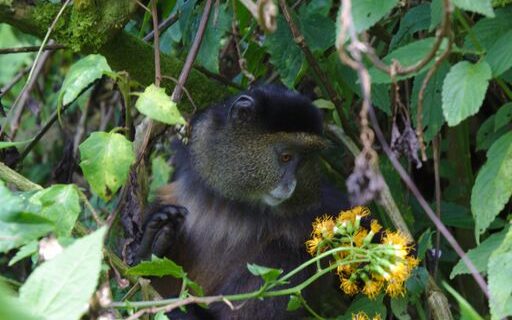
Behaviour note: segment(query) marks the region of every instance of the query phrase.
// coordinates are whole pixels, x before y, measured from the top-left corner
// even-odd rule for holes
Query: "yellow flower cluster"
[[[316,219],[313,224],[313,231],[311,237],[306,243],[307,251],[314,256],[332,249],[336,260],[336,271],[340,279],[342,291],[349,295],[354,295],[360,292],[372,299],[377,297],[383,291],[391,297],[403,296],[405,292],[405,282],[410,276],[412,270],[418,265],[419,261],[410,255],[411,251],[411,240],[402,233],[387,230],[381,233],[382,226],[375,220],[371,219],[368,227],[361,225],[361,220],[370,214],[369,208],[358,206],[350,210],[340,212],[337,217],[325,216]]]
[[[356,314],[352,314],[352,320],[382,320],[382,319],[380,315],[381,314],[377,314],[371,318],[364,312],[360,311],[362,312],[360,312]]]

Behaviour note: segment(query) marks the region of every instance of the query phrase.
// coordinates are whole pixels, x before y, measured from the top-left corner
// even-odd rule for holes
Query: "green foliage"
[[[487,161],[481,169],[476,179],[471,195],[471,209],[476,222],[475,230],[477,239],[480,234],[484,232],[509,200],[512,193],[512,132],[509,132],[500,138],[492,145],[487,153]]]
[[[491,319],[501,319],[506,317],[512,315],[512,228],[509,229],[501,245],[494,251],[489,259],[488,268],[488,273],[490,297],[489,303],[491,311]]]
[[[154,85],[149,85],[145,90],[138,98],[135,106],[140,112],[150,118],[170,125],[179,124],[185,124],[185,120],[181,115],[176,105],[165,92],[165,88],[160,88]]]
[[[159,258],[155,256],[152,256],[151,261],[143,261],[137,265],[128,269],[127,273],[131,275],[146,276],[156,276],[160,277],[164,276],[169,275],[175,278],[182,278],[186,276],[186,274],[181,266],[178,265],[174,262],[166,258]]]
[[[95,290],[98,281],[102,258],[103,239],[106,233],[106,228],[101,228],[93,233],[76,241],[53,259],[44,263],[33,272],[20,289],[19,301],[26,306],[30,306],[30,310],[33,314],[47,319],[64,320],[80,319],[87,310],[89,300]]]
[[[442,108],[444,116],[449,126],[455,126],[468,117],[478,112],[481,106],[486,93],[489,81],[491,77],[491,70],[488,64],[484,61],[474,64],[470,63],[466,61],[462,61],[452,66],[443,83],[442,98]]]
[[[483,319],[466,300],[456,291],[452,288],[445,282],[443,284],[445,288],[455,299],[458,302],[461,313],[461,319],[468,320],[483,320]]]
[[[352,2],[352,10],[351,10],[356,31],[359,32],[363,31],[371,27],[391,11],[392,8],[395,7],[399,0],[381,0],[377,1],[371,0],[360,0]]]
[[[269,268],[267,267],[261,266],[254,264],[247,264],[248,269],[253,275],[257,276],[261,276],[266,283],[269,283],[275,281],[283,271],[282,269]]]
[[[472,11],[478,13],[485,15],[489,17],[493,17],[495,16],[492,8],[491,1],[492,0],[480,0],[476,1],[472,0],[453,0],[453,3],[458,7],[464,10]]]
[[[81,159],[80,166],[83,170],[84,176],[90,184],[93,191],[106,201],[110,199],[124,183],[126,181],[130,167],[135,160],[134,150],[132,144],[122,135],[117,133],[93,132],[88,139],[83,142],[80,146],[80,151]]]
[[[490,66],[492,71],[493,77],[497,77],[499,76],[512,67],[512,57],[508,54],[512,49],[512,31],[509,31],[498,38],[494,44],[490,47],[488,51],[485,59]]]

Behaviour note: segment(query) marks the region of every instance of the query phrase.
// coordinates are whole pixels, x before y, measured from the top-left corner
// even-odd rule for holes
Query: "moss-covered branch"
[[[131,0],[104,1],[90,0],[76,0],[71,8],[67,9],[56,25],[51,37],[59,43],[77,52],[90,53],[100,53],[106,57],[111,67],[117,71],[126,71],[130,74],[131,78],[145,86],[153,82],[154,78],[154,64],[152,47],[140,39],[121,30],[136,8],[136,2]],[[24,0],[0,0],[0,23],[7,23],[26,33],[41,37],[46,33],[61,4],[42,3],[35,5],[28,5]],[[192,70],[186,85],[196,103],[200,106],[216,101],[229,94],[228,89],[196,70]],[[162,74],[177,77],[182,69],[183,62],[173,57],[161,55]],[[174,87],[174,83],[170,81],[165,81],[161,84],[170,93]],[[182,110],[187,111],[191,105],[187,101],[183,101]]]

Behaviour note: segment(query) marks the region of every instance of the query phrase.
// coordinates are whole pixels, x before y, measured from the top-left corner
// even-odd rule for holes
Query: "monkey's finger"
[[[172,244],[172,242],[175,238],[175,231],[172,225],[165,225],[156,235],[152,244],[152,253],[157,256],[160,257],[164,256],[170,248]]]

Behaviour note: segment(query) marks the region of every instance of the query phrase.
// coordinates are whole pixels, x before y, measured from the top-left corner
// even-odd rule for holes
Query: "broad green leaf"
[[[34,314],[42,316],[46,319],[57,320],[78,320],[87,310],[90,299],[96,288],[100,273],[102,257],[103,239],[107,229],[104,227],[76,241],[54,258],[37,267],[20,289],[20,301],[26,305],[31,305]]]
[[[30,314],[31,304],[23,305],[11,290],[0,280],[0,319],[5,320],[41,320],[45,319],[41,316],[40,317]]]
[[[30,201],[34,202],[40,205],[42,209],[39,213],[42,216],[54,222],[57,236],[61,237],[70,235],[81,210],[79,202],[79,196],[75,185],[53,185],[50,187],[38,192],[31,197]]]
[[[477,177],[471,193],[471,203],[472,213],[476,223],[475,228],[475,232],[477,239],[481,233],[483,233],[508,202],[512,192],[512,131],[501,137],[492,145],[487,153],[487,160],[480,170]]]
[[[304,5],[299,8],[299,18],[295,21],[299,22],[301,31],[304,36],[306,42],[313,52],[321,52],[334,45],[335,35],[335,22],[327,15],[330,5],[330,1],[318,1],[318,0],[306,5]]]
[[[123,135],[117,133],[93,132],[79,147],[81,158],[80,166],[93,191],[106,201],[110,199],[127,179],[130,167],[135,160],[134,150],[131,142],[126,139]]]
[[[485,49],[489,50],[498,39],[512,28],[512,7],[508,5],[508,7],[496,10],[496,16],[493,18],[485,18],[481,19],[473,26],[468,34],[465,38],[464,44],[464,48],[471,49],[476,49],[477,44],[483,47],[477,49]],[[471,2],[475,0],[467,0]]]
[[[492,8],[491,0],[452,0],[454,5],[464,10],[475,12],[486,16],[491,18],[495,16],[494,12]]]
[[[151,261],[143,261],[137,265],[128,269],[127,273],[131,275],[142,276],[156,276],[160,277],[169,275],[175,278],[185,278],[186,274],[181,266],[178,265],[173,261],[166,258],[159,258],[153,255]]]
[[[477,132],[476,141],[476,151],[486,150],[502,135],[508,131],[507,127],[503,127],[495,131],[495,121],[496,115],[492,115],[483,122],[480,126]]]
[[[59,98],[59,104],[64,105],[68,104],[74,100],[89,84],[102,77],[104,73],[112,71],[106,60],[103,56],[96,54],[91,54],[81,59],[72,65],[67,73],[60,91]]]
[[[446,77],[443,84],[442,99],[442,107],[444,116],[447,121],[449,126],[455,126],[468,117],[478,112],[481,106],[486,93],[489,82],[491,78],[491,70],[487,62],[483,61],[475,64],[465,61],[461,61],[452,67]]]
[[[445,122],[445,120],[442,109],[442,99],[441,95],[444,77],[445,78],[449,68],[448,64],[443,63],[432,77],[427,86],[423,97],[423,119],[424,137],[427,142],[431,141],[440,130]],[[417,127],[416,119],[418,100],[418,95],[426,75],[426,73],[416,76],[413,84],[411,108],[412,112],[412,118],[415,125]]]
[[[222,39],[227,32],[231,30],[231,23],[232,19],[231,15],[231,11],[227,9],[227,5],[224,4],[217,7],[216,10],[211,10],[210,16],[208,20],[208,24],[205,31],[197,57],[197,63],[198,63],[210,71],[215,73],[219,73],[219,58],[220,50],[223,45]]]
[[[395,7],[399,0],[358,0],[356,1],[352,1],[352,16],[355,28],[358,33],[363,31],[371,27],[375,24],[391,11]]]
[[[8,142],[4,141],[0,141],[0,150],[3,149],[11,147],[15,147],[19,146],[24,145],[31,142],[34,139],[29,139],[31,140],[19,141]]]
[[[18,250],[13,258],[9,261],[8,265],[11,266],[25,258],[26,258],[33,255],[37,253],[38,249],[38,241],[34,240],[23,246]]]
[[[366,313],[371,319],[379,314],[382,320],[387,318],[387,310],[385,305],[383,302],[384,294],[380,294],[374,299],[370,299],[364,295],[360,295],[355,298],[350,305],[341,319],[345,320],[349,320],[353,319],[352,315],[357,313],[362,312]]]
[[[431,20],[429,30],[431,31],[433,30],[441,23],[443,15],[443,0],[432,0],[431,7]]]
[[[492,254],[489,260],[488,267],[488,281],[490,297],[489,302],[491,313],[491,319],[503,319],[512,314],[512,228],[509,228],[508,232],[500,246]]]
[[[173,169],[162,156],[157,156],[152,159],[151,164],[151,180],[149,190],[149,194],[148,199],[151,203],[156,197],[156,194],[159,188],[167,184],[171,176]]]
[[[422,30],[427,30],[429,27],[431,19],[431,4],[427,3],[423,3],[408,10],[400,21],[400,26],[397,32],[393,36],[391,40],[390,47],[391,50],[410,41],[415,33]]]
[[[185,120],[180,113],[177,106],[165,92],[165,88],[161,88],[157,87],[153,84],[149,85],[145,90],[138,98],[135,105],[138,111],[152,119],[171,125],[178,124],[186,124]]]
[[[510,53],[512,50],[512,30],[506,33],[497,39],[497,40],[492,46],[487,53],[485,59],[490,66],[492,71],[493,77],[497,77],[499,76],[512,67],[512,56]]]
[[[501,244],[504,239],[508,229],[506,229],[498,233],[493,234],[484,241],[480,243],[477,247],[471,249],[466,253],[468,257],[473,263],[478,271],[483,273],[487,273],[487,267],[489,258],[494,250]],[[462,274],[469,274],[470,272],[467,267],[462,260],[459,260],[452,270],[450,275],[450,279],[452,279],[456,276]]]
[[[509,102],[499,108],[495,115],[495,125],[494,130],[496,131],[507,125],[512,123],[512,102]]]
[[[313,103],[316,107],[320,109],[331,110],[335,110],[335,106],[334,103],[329,100],[323,99],[318,99],[314,101],[313,102]]]
[[[256,276],[261,276],[265,282],[272,282],[276,280],[283,271],[282,269],[269,268],[267,267],[261,266],[254,264],[247,264],[247,268],[251,273],[252,274]]]
[[[443,282],[443,284],[445,288],[455,299],[458,302],[461,316],[460,319],[463,320],[484,320],[464,298],[456,291],[445,282]]]
[[[35,53],[31,52],[26,53],[8,54],[0,55],[0,64],[1,68],[0,77],[0,88],[12,80],[12,79],[21,69],[25,65],[30,65],[33,61],[34,56],[35,58]],[[5,48],[20,47],[36,45],[40,43],[40,39],[22,33],[14,27],[11,26],[5,23],[0,23],[0,48]]]
[[[286,22],[282,16],[277,17],[277,30],[273,33],[266,36],[264,44],[270,56],[270,61],[280,75],[282,82],[289,87],[293,87],[297,80],[300,71],[304,63],[304,57],[302,52],[298,46],[294,41],[290,30]]]
[[[402,67],[407,67],[413,65],[423,59],[425,56],[431,49],[435,41],[435,38],[425,38],[425,39],[414,41],[391,52],[383,58],[384,63],[391,64],[396,59]],[[391,83],[392,80],[388,74],[374,67],[369,69],[371,78],[374,83]],[[398,76],[397,80],[409,78],[426,70],[434,63],[434,59],[425,66],[419,70],[419,71],[402,76]],[[443,41],[437,53],[438,54],[444,50],[447,42]]]
[[[391,309],[393,313],[394,316],[399,320],[412,320],[411,316],[409,315],[407,311],[408,299],[404,297],[400,297],[396,298],[390,299],[391,305]]]
[[[0,179],[0,253],[6,252],[10,250],[21,246],[39,238],[45,235],[54,229],[53,224],[48,220],[36,214],[41,209],[36,206],[31,206],[26,201],[22,195],[13,195]]]

